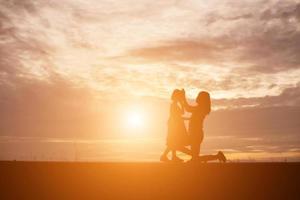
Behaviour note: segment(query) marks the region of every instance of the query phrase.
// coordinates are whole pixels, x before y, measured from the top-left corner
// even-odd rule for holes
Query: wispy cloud
[[[270,0],[245,0],[177,1],[171,0],[156,2],[148,0],[138,1],[131,0],[117,1],[77,0],[45,1],[25,0],[0,0],[0,89],[1,133],[17,134],[22,130],[28,134],[39,135],[49,126],[47,135],[63,132],[71,135],[75,133],[82,136],[88,131],[96,134],[100,132],[98,123],[107,117],[102,109],[108,109],[112,102],[127,101],[137,98],[149,97],[158,104],[162,104],[167,114],[167,102],[173,88],[185,88],[189,97],[194,98],[201,89],[210,91],[214,99],[213,106],[221,108],[238,108],[251,107],[260,108],[284,106],[299,107],[300,56],[299,1],[293,0],[280,1]],[[21,124],[19,129],[12,124]],[[52,125],[60,122],[60,126]]]
[[[137,95],[157,95],[163,97],[175,86],[183,86],[191,90],[195,88],[212,90],[216,97],[263,96],[259,88],[269,95],[277,95],[288,86],[296,84],[299,80],[294,77],[299,77],[299,32],[298,28],[299,18],[299,3],[290,0],[283,3],[277,3],[273,1],[245,1],[241,4],[234,1],[166,1],[159,3],[147,1],[136,3],[132,1],[112,2],[100,1],[70,1],[66,0],[58,2],[48,1],[31,1],[4,1],[0,6],[1,30],[1,81],[13,83],[16,75],[26,78],[51,81],[49,74],[54,72],[63,76],[77,85],[85,85],[95,90],[102,91],[126,91],[130,93],[141,90]],[[179,70],[175,67],[169,70],[169,66],[184,66],[184,70]],[[149,85],[158,92],[151,94],[152,89],[148,91]],[[245,92],[245,88],[254,90],[250,93]],[[273,84],[273,90],[266,90]]]

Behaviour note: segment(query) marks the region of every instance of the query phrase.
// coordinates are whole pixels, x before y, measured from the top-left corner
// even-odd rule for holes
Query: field
[[[197,164],[133,163],[85,163],[63,162],[31,162],[9,161],[0,161],[0,199],[111,199],[160,199],[164,200],[171,199],[262,199],[300,199],[300,163],[231,163],[221,164],[217,163]]]

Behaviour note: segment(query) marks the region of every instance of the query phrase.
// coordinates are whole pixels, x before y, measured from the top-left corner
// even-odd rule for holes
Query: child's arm
[[[188,117],[182,117],[183,120],[190,120],[190,118]]]

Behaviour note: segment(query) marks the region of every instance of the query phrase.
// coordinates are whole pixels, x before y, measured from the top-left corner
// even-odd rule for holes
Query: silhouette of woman
[[[221,162],[226,162],[226,158],[223,153],[224,152],[219,151],[216,155],[209,155],[199,156],[200,152],[200,146],[203,140],[204,135],[203,130],[203,123],[206,116],[210,113],[211,109],[211,102],[209,93],[205,91],[199,92],[198,97],[197,95],[196,101],[197,105],[195,106],[190,106],[187,101],[185,96],[185,92],[186,91],[182,90],[183,95],[182,96],[182,104],[185,110],[191,113],[192,113],[189,123],[189,127],[188,132],[189,132],[192,155],[192,157],[191,161],[196,161],[196,160],[205,162],[213,160],[218,160]]]
[[[167,146],[160,159],[162,161],[169,161],[168,157],[167,156],[170,151],[172,151],[172,161],[184,161],[179,158],[178,158],[176,154],[176,150],[181,151],[187,154],[191,154],[191,151],[185,147],[188,143],[188,137],[186,129],[184,123],[184,119],[186,119],[181,116],[184,114],[184,110],[182,105],[180,104],[180,100],[182,100],[183,96],[182,97],[183,94],[181,90],[175,89],[172,94],[171,97],[172,102],[170,106],[170,113],[168,121],[167,143],[166,144]]]

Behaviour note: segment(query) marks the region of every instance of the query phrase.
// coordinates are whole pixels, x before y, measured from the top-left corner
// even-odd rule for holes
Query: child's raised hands
[[[184,101],[186,97],[185,96],[185,91],[186,90],[182,89],[180,91],[180,100],[183,101]]]

